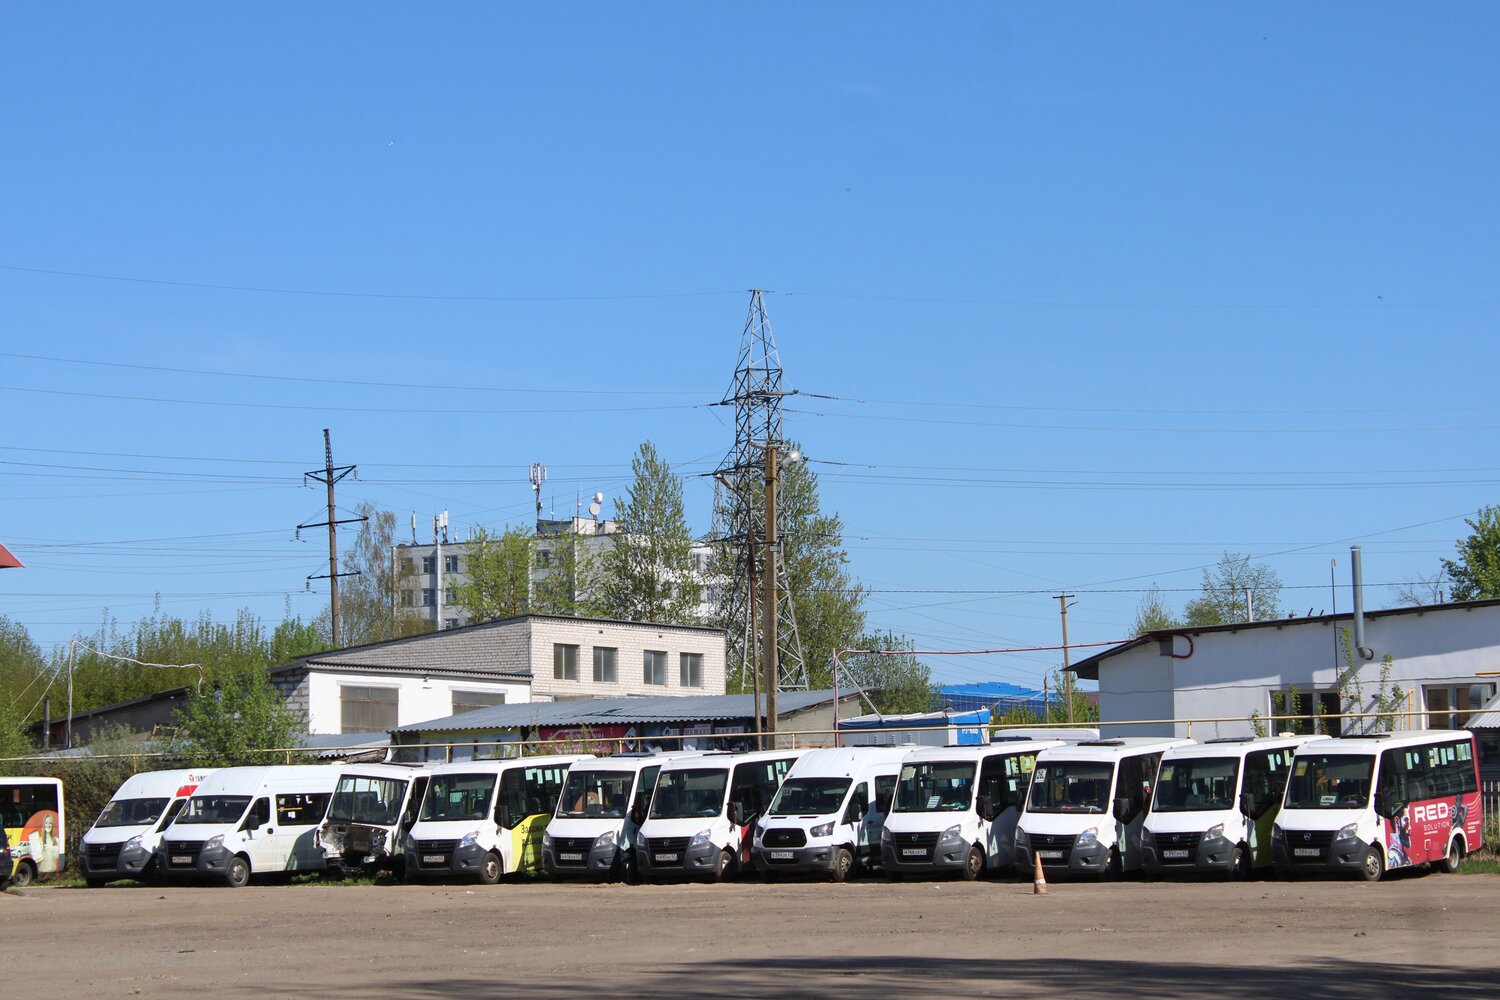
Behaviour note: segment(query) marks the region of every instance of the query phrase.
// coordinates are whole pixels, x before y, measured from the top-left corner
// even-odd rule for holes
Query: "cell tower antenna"
[[[536,518],[539,523],[542,519],[543,504],[540,496],[543,484],[547,477],[547,468],[538,461],[530,466],[530,480],[535,496],[535,502]]]

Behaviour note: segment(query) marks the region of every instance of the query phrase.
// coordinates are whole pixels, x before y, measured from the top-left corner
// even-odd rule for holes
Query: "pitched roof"
[[[546,726],[617,725],[750,719],[755,715],[755,697],[748,694],[699,696],[656,696],[506,704],[482,708],[464,713],[397,728],[392,733],[412,733],[518,729]],[[778,712],[784,714],[833,702],[833,692],[829,690],[780,692]]]
[[[0,544],[0,568],[24,568],[23,564],[2,544]]]

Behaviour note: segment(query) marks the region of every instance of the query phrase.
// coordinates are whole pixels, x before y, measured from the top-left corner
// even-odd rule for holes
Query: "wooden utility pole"
[[[1074,721],[1073,690],[1073,678],[1069,669],[1070,661],[1067,617],[1068,599],[1077,595],[1064,593],[1058,595],[1061,616],[1064,696],[1066,704],[1066,721],[1071,725]]]
[[[763,603],[764,682],[766,690],[766,730],[769,735],[767,749],[777,749],[779,673],[778,637],[779,581],[777,554],[778,541],[777,524],[777,496],[778,450],[775,442],[768,440],[765,450],[765,486],[764,490],[765,512],[764,524],[765,556],[763,563],[764,598]]]
[[[338,524],[362,522],[368,519],[364,516],[342,519],[336,517],[334,484],[355,471],[356,466],[333,466],[330,432],[325,428],[323,434],[325,445],[325,467],[305,473],[305,481],[309,479],[326,484],[327,521],[299,524],[297,529],[326,526],[328,533],[329,559],[329,570],[327,574],[310,575],[307,580],[328,579],[330,583],[330,611],[332,643],[336,648],[342,646],[338,588],[338,579],[342,576],[358,576],[358,572],[339,573],[338,569],[336,528]]]

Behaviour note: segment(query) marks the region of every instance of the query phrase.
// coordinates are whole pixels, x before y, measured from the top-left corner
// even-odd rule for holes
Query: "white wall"
[[[398,689],[398,726],[406,726],[452,715],[453,691],[504,691],[507,704],[531,701],[529,682],[516,679],[450,679],[403,676],[382,673],[324,672],[313,670],[308,674],[308,731],[313,734],[338,734],[341,730],[341,703],[339,687],[345,685],[392,688]]]
[[[533,672],[533,695],[539,701],[561,698],[605,698],[632,695],[665,696],[721,695],[725,693],[725,635],[718,631],[573,619],[531,618],[531,660]],[[578,680],[554,679],[554,644],[578,645]],[[616,683],[593,682],[593,649],[597,646],[617,649]],[[644,684],[643,655],[647,649],[667,652],[666,685]],[[702,687],[683,687],[680,683],[680,653],[702,654]]]

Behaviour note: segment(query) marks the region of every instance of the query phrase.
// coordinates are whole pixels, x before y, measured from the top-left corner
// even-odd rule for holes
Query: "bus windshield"
[[[487,819],[496,782],[495,774],[451,774],[435,776],[432,780],[422,806],[420,817],[421,821],[474,821]]]
[[[926,762],[903,765],[897,787],[893,812],[963,811],[971,805],[976,767],[975,762]]]
[[[1065,761],[1045,764],[1039,761],[1034,771],[1026,811],[1040,813],[1063,813],[1102,814],[1108,811],[1110,790],[1113,774],[1113,764],[1105,762]]]
[[[193,796],[178,817],[175,823],[187,825],[212,824],[225,824],[237,822],[245,812],[251,801],[250,796],[227,796],[208,795],[204,796]]]
[[[667,819],[717,816],[722,811],[728,779],[728,768],[663,770],[659,775],[649,814],[650,818]]]
[[[590,817],[623,818],[628,810],[631,790],[637,775],[628,771],[606,770],[579,770],[575,768],[569,770],[556,813],[559,817]]]
[[[167,797],[113,800],[108,803],[96,821],[95,828],[101,828],[144,826],[153,823],[159,818],[169,801]]]
[[[344,775],[340,779],[334,794],[327,818],[329,821],[350,822],[379,826],[388,826],[397,823],[408,782],[400,779],[352,775]]]
[[[1235,791],[1239,768],[1239,759],[1235,757],[1217,758],[1192,758],[1164,761],[1161,766],[1152,808],[1163,812],[1225,810],[1235,805]]]
[[[820,816],[834,813],[842,807],[846,794],[851,784],[851,779],[839,777],[814,777],[798,778],[794,777],[785,780],[772,803],[769,812],[774,816],[803,815]]]
[[[1308,754],[1298,753],[1293,761],[1292,774],[1287,787],[1285,807],[1295,809],[1362,809],[1368,802],[1375,759],[1373,755]]]

